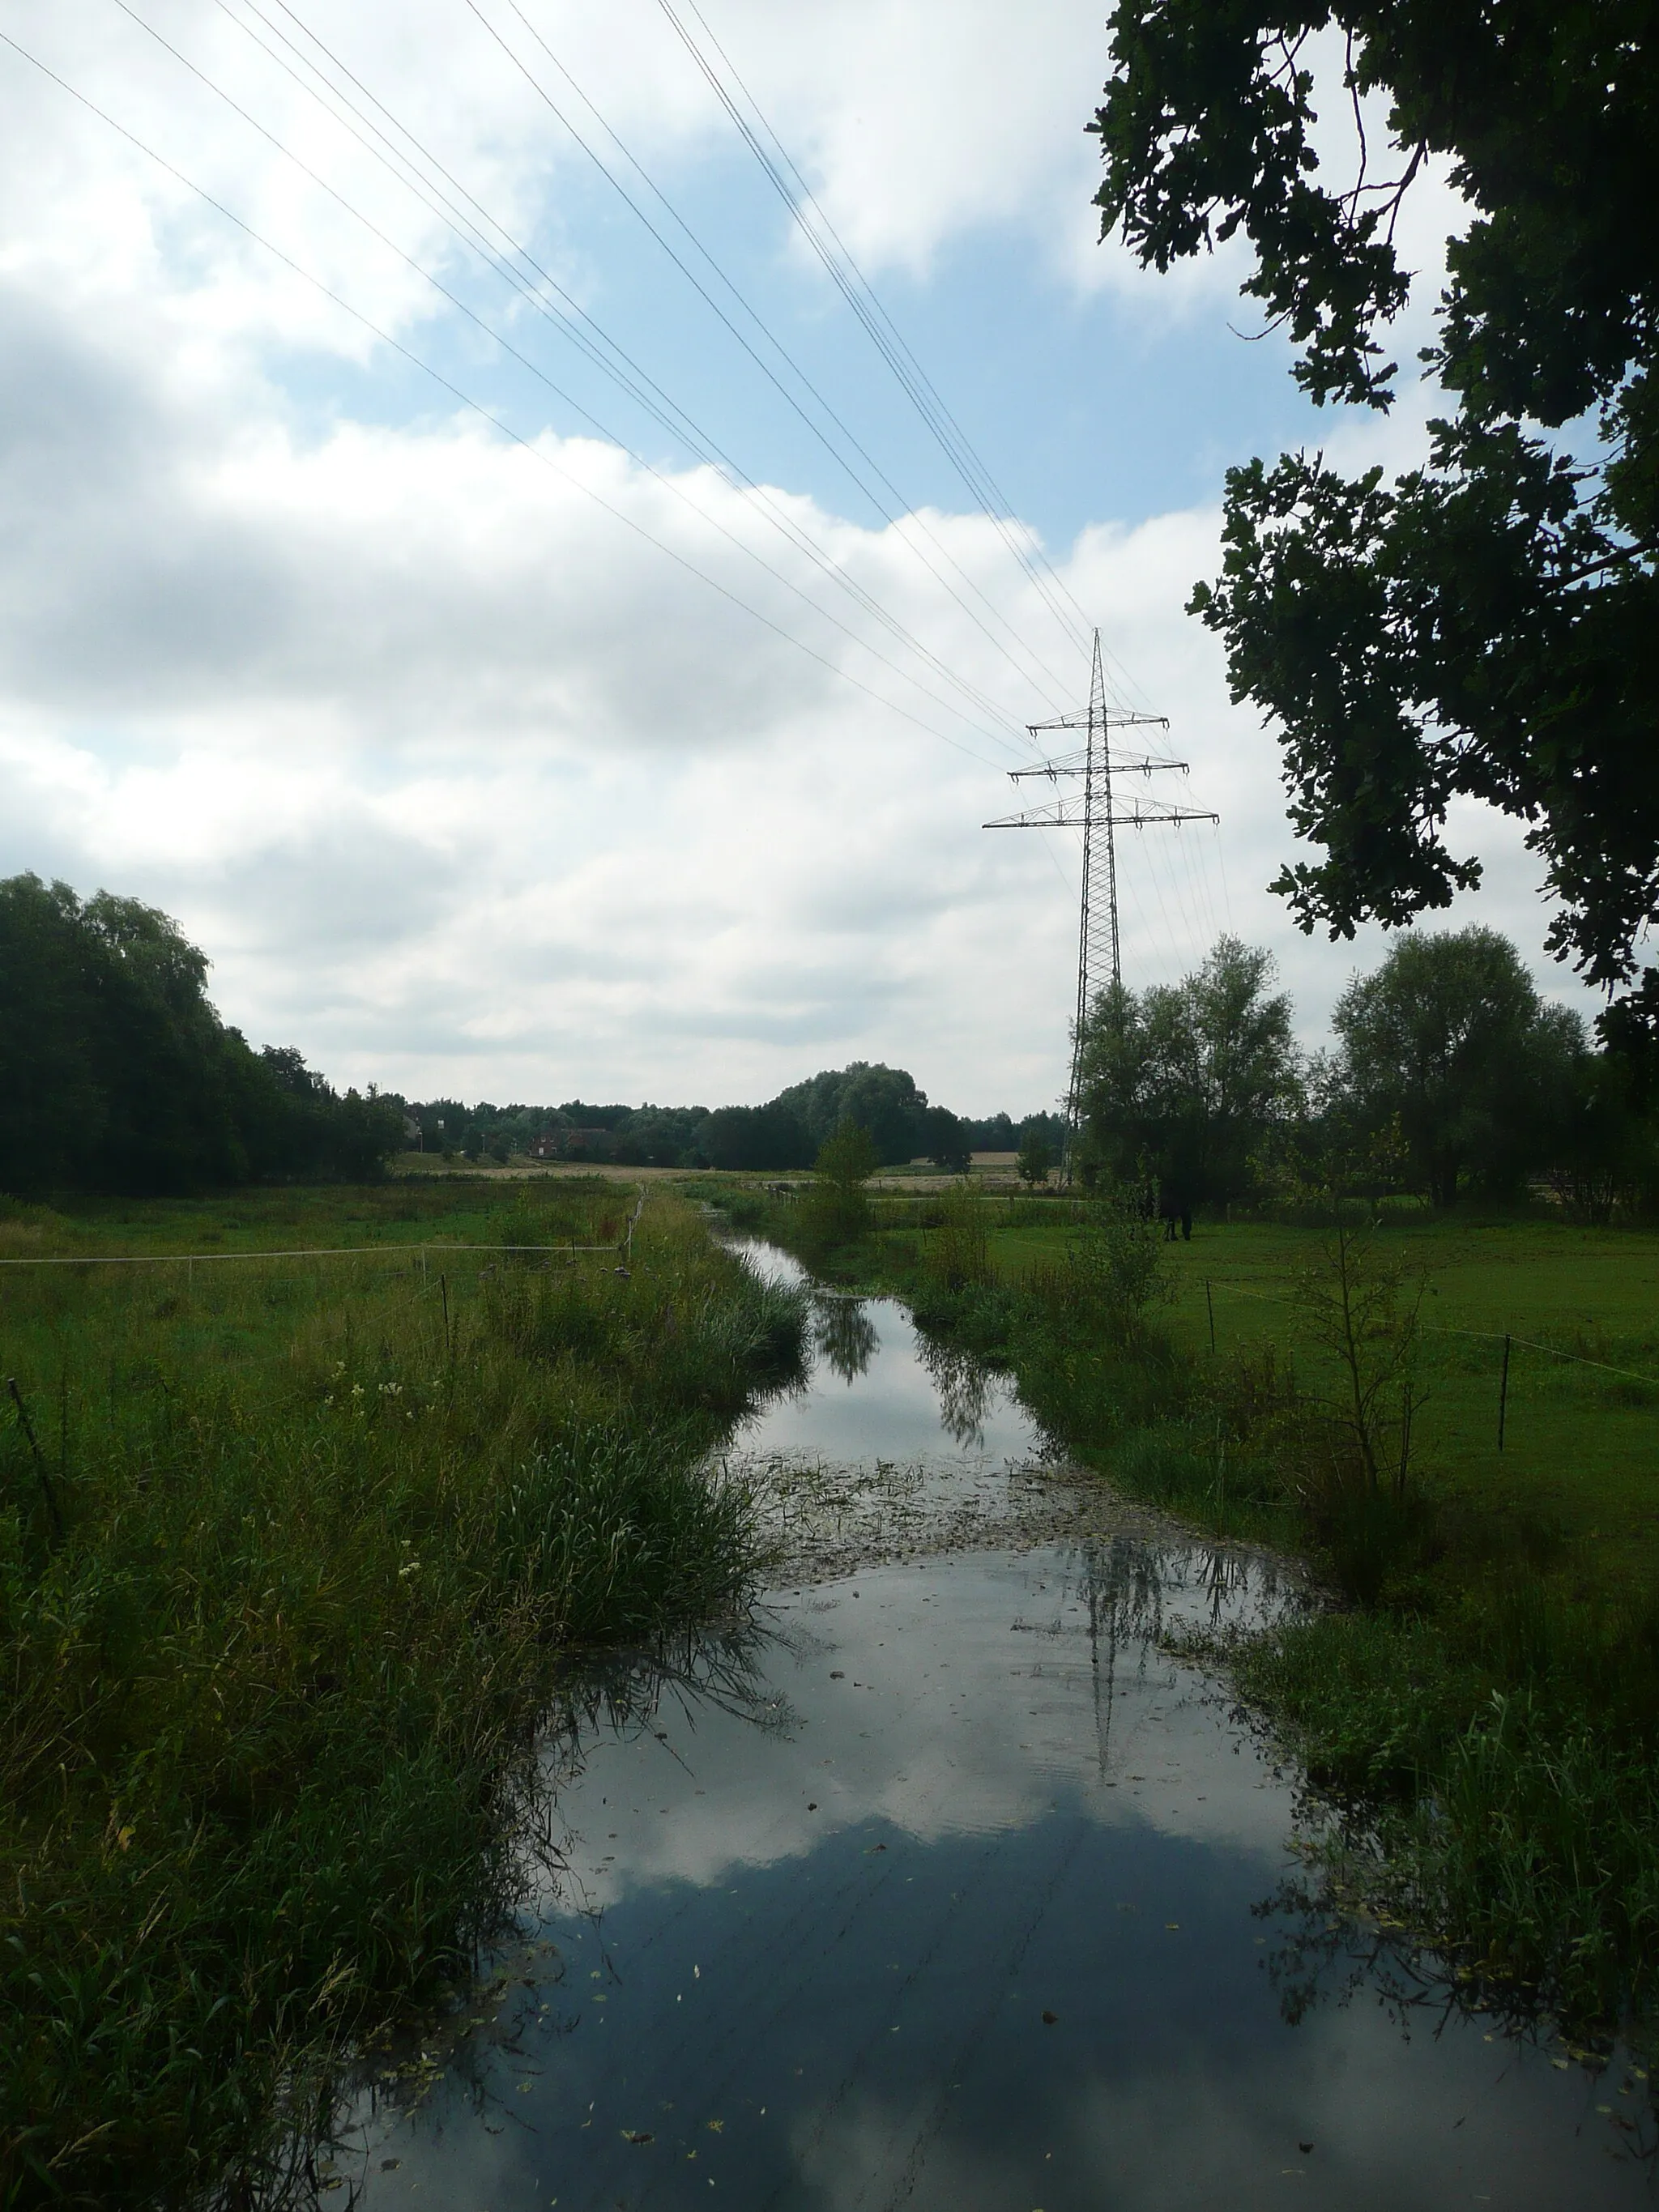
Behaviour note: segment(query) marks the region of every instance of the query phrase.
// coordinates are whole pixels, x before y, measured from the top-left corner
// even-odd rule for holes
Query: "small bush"
[[[978,1187],[967,1181],[954,1185],[945,1195],[938,1209],[938,1227],[925,1243],[926,1266],[929,1277],[948,1293],[986,1285],[991,1280],[986,1200]]]

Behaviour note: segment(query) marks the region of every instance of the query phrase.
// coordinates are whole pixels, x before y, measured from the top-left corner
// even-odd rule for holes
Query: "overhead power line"
[[[708,574],[556,460],[307,269],[2,28],[3,44],[343,313],[500,434],[675,564],[784,641],[883,707],[950,746],[991,767],[983,757],[869,686]]]
[[[626,351],[535,257],[434,155],[292,9],[278,0],[283,13],[337,73],[379,112],[419,158],[415,161],[252,0],[242,3],[307,73],[305,76],[255,31],[226,0],[214,3],[259,50],[527,304],[679,442],[746,495],[768,522],[867,615],[1009,736],[1018,738],[1020,727],[992,696],[959,674],[847,569]],[[570,399],[577,412],[684,500],[687,493]],[[921,684],[925,695],[955,713],[957,709]],[[505,243],[503,253],[479,226],[480,222]],[[515,349],[492,328],[491,333],[509,352]],[[908,671],[898,671],[907,682],[919,681]],[[434,173],[451,191],[432,183]]]
[[[1054,703],[1064,681],[1016,630],[897,488],[635,157],[515,0],[507,0],[513,13],[559,74],[575,93],[737,307],[809,397],[858,462],[844,451],[740,328],[634,195],[475,0],[464,3],[724,327],[836,465],[1020,676]],[[958,591],[912,531],[927,538],[980,605],[1033,665],[1024,665]]]
[[[949,714],[959,714],[960,708],[866,641],[692,499],[684,486],[634,449],[441,280],[401,246],[147,21],[125,0],[113,0],[113,4],[350,216],[604,438],[626,453],[630,459],[744,556],[854,644]],[[862,604],[902,642],[909,646],[970,702],[975,711],[1006,721],[998,704],[952,672],[946,664],[915,638],[869,594],[817,548],[806,532],[783,530],[794,549],[805,552],[831,580],[843,584],[856,603]],[[483,247],[485,259],[544,316],[562,326],[568,322],[526,284],[508,265]],[[585,341],[580,331],[566,331],[590,357],[615,377],[617,373]],[[672,435],[684,435],[660,409],[651,410]],[[975,732],[993,744],[1005,741],[999,732],[980,729]],[[219,0],[222,10],[246,32],[246,27]],[[428,208],[434,202],[414,185],[409,185]],[[467,234],[451,220],[449,227],[468,244]],[[699,457],[718,469],[720,463],[699,449]],[[291,77],[295,75],[278,56],[270,56]],[[626,378],[616,378],[624,389],[633,390]],[[642,404],[651,407],[649,398],[635,392]],[[262,52],[270,52],[256,38]],[[352,127],[337,116],[344,129]]]
[[[1033,537],[1013,526],[1012,505],[879,299],[694,0],[684,1],[742,99],[735,97],[670,0],[658,0],[663,13],[872,343],[971,495],[994,523],[1012,556],[1039,592],[1071,643],[1082,652],[1089,649],[1088,617]]]

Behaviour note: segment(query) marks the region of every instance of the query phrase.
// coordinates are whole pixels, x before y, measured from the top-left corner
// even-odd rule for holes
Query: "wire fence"
[[[137,1254],[82,1254],[0,1257],[0,1268],[126,1267],[211,1264],[258,1261],[301,1261],[349,1256],[420,1260],[424,1273],[429,1258],[465,1254],[526,1255],[621,1254],[631,1260],[633,1237],[646,1203],[647,1188],[640,1186],[638,1198],[621,1237],[602,1243],[580,1244],[572,1240],[545,1243],[490,1243],[424,1240],[419,1243],[378,1243],[358,1247],[317,1247],[272,1249]]]
[[[1502,1346],[1496,1445],[1500,1453],[1505,1447],[1511,1350],[1517,1347],[1536,1352],[1548,1358],[1595,1369],[1659,1391],[1659,1377],[1506,1331],[1476,1329],[1419,1320],[1416,1326],[1425,1333],[1460,1337]],[[1224,1279],[1206,1278],[1204,1286],[1212,1352],[1216,1349],[1213,1298],[1217,1291],[1278,1305],[1292,1306],[1296,1300],[1282,1292],[1268,1291]]]
[[[1513,1332],[1478,1330],[1419,1320],[1418,1327],[1425,1332],[1461,1336],[1489,1342],[1510,1344],[1537,1351],[1553,1358],[1593,1367],[1659,1389],[1659,1377],[1520,1336]],[[1267,1291],[1222,1279],[1206,1278],[1206,1297],[1214,1289],[1266,1302],[1288,1305],[1296,1302],[1284,1294]]]
[[[451,1314],[447,1278],[440,1269],[435,1286],[429,1283],[428,1261],[459,1254],[601,1255],[621,1258],[623,1273],[631,1262],[634,1234],[644,1209],[648,1189],[642,1184],[620,1238],[603,1244],[517,1244],[423,1242],[418,1244],[377,1244],[362,1247],[305,1248],[230,1252],[60,1255],[43,1255],[0,1260],[0,1266],[28,1267],[185,1265],[191,1269],[198,1261],[291,1261],[365,1256],[420,1261],[423,1296],[434,1294],[441,1304],[446,1349],[450,1348]],[[48,1503],[61,1535],[62,1523],[27,1405],[15,1377],[7,1377],[6,1387],[17,1422],[48,1487]],[[315,1393],[302,1390],[286,1393],[280,1403],[312,1403]]]

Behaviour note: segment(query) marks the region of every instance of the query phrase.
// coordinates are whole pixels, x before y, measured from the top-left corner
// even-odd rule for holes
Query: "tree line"
[[[223,1024],[206,996],[207,961],[164,913],[103,890],[82,902],[68,885],[25,873],[0,882],[0,1187],[19,1194],[64,1189],[141,1194],[226,1186],[260,1178],[366,1179],[404,1139],[403,1116],[386,1100],[349,1090],[339,1095],[291,1048],[252,1049],[238,1030]]]
[[[931,1103],[908,1070],[858,1060],[842,1069],[822,1071],[756,1106],[597,1105],[574,1099],[555,1108],[444,1100],[397,1102],[419,1129],[422,1148],[471,1159],[501,1161],[534,1152],[571,1161],[747,1171],[789,1171],[811,1167],[825,1141],[841,1127],[856,1124],[870,1133],[877,1164],[899,1164],[924,1158],[948,1170],[964,1170],[975,1151],[1015,1152],[1035,1132],[1058,1154],[1064,1126],[1059,1114],[1038,1114],[1017,1121],[1006,1112],[975,1119]]]
[[[77,1191],[138,1195],[222,1188],[256,1180],[372,1180],[407,1145],[474,1162],[531,1153],[599,1163],[769,1170],[809,1167],[836,1129],[852,1123],[867,1129],[881,1164],[927,1157],[963,1169],[973,1150],[1013,1151],[1033,1129],[1059,1145],[1058,1116],[965,1118],[932,1104],[908,1071],[864,1062],[811,1076],[758,1107],[595,1105],[573,1099],[559,1108],[406,1100],[395,1092],[337,1091],[291,1047],[254,1047],[218,1016],[207,994],[208,959],[162,911],[102,890],[82,901],[69,885],[25,873],[0,882],[0,1188],[18,1195]]]
[[[1583,1218],[1606,1222],[1618,1207],[1645,1212],[1659,1207],[1659,1077],[1640,1031],[1626,1036],[1614,1011],[1594,1037],[1577,1012],[1542,1000],[1515,945],[1489,928],[1402,935],[1374,973],[1353,979],[1334,1010],[1330,1047],[1308,1054],[1297,1046],[1289,996],[1274,991],[1272,956],[1224,936],[1199,968],[1175,986],[1103,992],[1085,1028],[1080,1170],[1085,1182],[1156,1182],[1162,1210],[1173,1215],[1260,1200],[1334,1177],[1375,1190],[1416,1194],[1444,1208],[1471,1194],[1492,1204],[1515,1203],[1540,1180]]]

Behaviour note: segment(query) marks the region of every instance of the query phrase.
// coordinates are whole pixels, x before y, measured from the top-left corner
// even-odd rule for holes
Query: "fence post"
[[[1216,1350],[1215,1328],[1211,1280],[1206,1278],[1205,1285],[1210,1350],[1212,1357]]]
[[[9,1377],[7,1387],[16,1412],[21,1427],[33,1456],[39,1478],[57,1538],[61,1543],[64,1535],[64,1527],[56,1493],[40,1445],[15,1377]]]
[[[1506,1332],[1504,1340],[1500,1386],[1497,1446],[1500,1453],[1504,1450],[1505,1436],[1507,1391],[1510,1352],[1511,1336]]]

